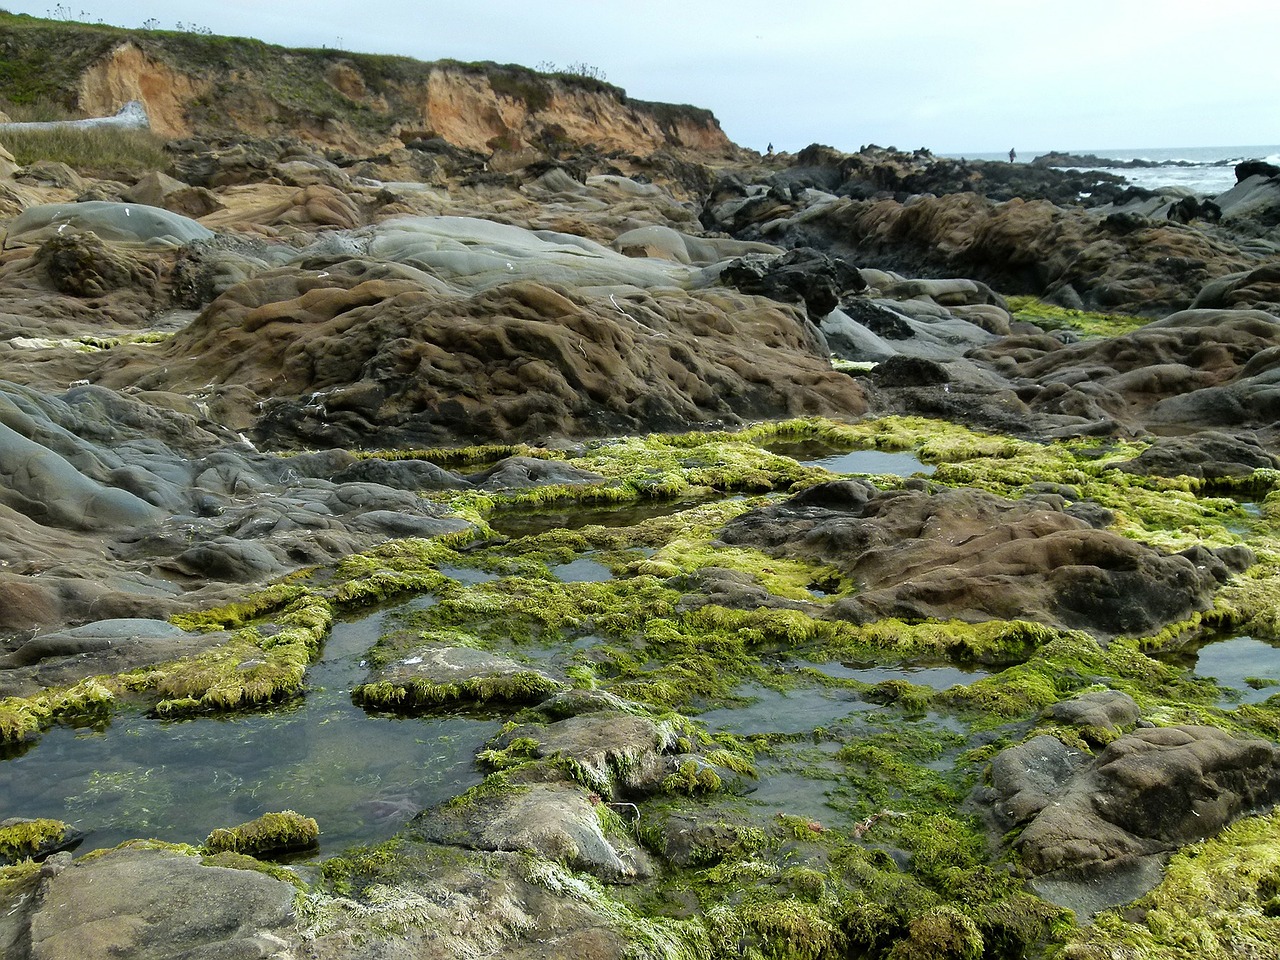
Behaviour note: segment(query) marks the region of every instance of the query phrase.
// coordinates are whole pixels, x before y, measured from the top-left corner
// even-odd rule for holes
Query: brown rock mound
[[[1229,575],[1228,560],[1237,565],[1252,558],[1234,557],[1168,555],[1100,529],[1066,512],[1059,497],[1045,496],[1014,502],[972,489],[931,491],[922,488],[882,492],[861,481],[837,481],[810,489],[784,503],[748,513],[726,525],[721,537],[728,543],[753,545],[777,555],[800,556],[831,564],[858,583],[861,592],[834,605],[832,615],[861,622],[881,618],[1031,619],[1057,626],[1088,630],[1100,636],[1147,633],[1208,607],[1219,580]]]
[[[994,365],[1001,374],[1022,384],[1017,394],[1033,414],[1126,424],[1156,431],[1167,425],[1208,427],[1267,428],[1280,416],[1273,385],[1280,353],[1280,319],[1259,310],[1204,310],[1181,311],[1120,337],[1065,345],[1050,336],[1012,337],[970,353],[971,358]]]
[[[679,429],[768,417],[807,415],[858,416],[867,409],[863,394],[852,379],[831,369],[812,327],[793,309],[722,290],[687,292],[665,289],[600,297],[532,282],[515,282],[470,296],[439,291],[408,268],[351,260],[315,272],[287,267],[234,286],[158,353],[114,351],[98,374],[99,383],[208,394],[217,418],[279,444],[320,442],[348,447],[433,444]]]
[[[1185,308],[1211,280],[1247,270],[1253,263],[1234,245],[1187,225],[1119,215],[1105,219],[1080,209],[1058,207],[1046,201],[1011,200],[999,204],[970,192],[940,196],[918,196],[905,203],[890,199],[832,204],[826,213],[806,220],[807,229],[819,228],[855,248],[858,262],[925,274],[938,271],[981,279],[1000,290],[1048,295],[1068,290],[1090,308],[1145,315]],[[1232,298],[1232,306],[1252,305],[1242,301],[1250,287],[1245,283]]]

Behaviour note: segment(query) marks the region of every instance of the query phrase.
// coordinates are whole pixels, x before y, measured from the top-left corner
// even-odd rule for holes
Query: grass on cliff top
[[[170,161],[164,150],[164,139],[149,130],[102,127],[98,128],[62,128],[50,130],[10,130],[0,133],[0,139],[21,166],[27,166],[40,161],[62,162],[82,175],[106,179],[137,180],[152,171],[163,171],[169,167]]]
[[[396,121],[418,114],[420,107],[409,99],[406,90],[425,85],[431,73],[443,69],[485,76],[497,96],[522,102],[532,114],[548,107],[557,89],[578,90],[610,98],[649,113],[670,135],[676,123],[715,124],[711,112],[691,106],[629,101],[625,91],[596,77],[569,71],[546,73],[518,65],[487,62],[421,61],[407,57],[328,49],[278,47],[252,38],[219,36],[199,30],[128,29],[101,24],[48,20],[0,11],[0,39],[5,53],[0,59],[0,90],[15,105],[51,100],[71,109],[78,101],[78,84],[85,70],[108,55],[111,49],[127,39],[151,58],[180,72],[207,78],[209,93],[188,104],[188,116],[199,128],[228,131],[237,127],[236,116],[270,122],[282,128],[338,119],[356,129],[384,135]],[[344,95],[325,78],[337,63],[356,70],[369,96],[353,99]],[[279,108],[263,114],[263,97]]]

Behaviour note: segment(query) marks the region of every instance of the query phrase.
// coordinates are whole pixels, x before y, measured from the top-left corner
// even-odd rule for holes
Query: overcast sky
[[[793,151],[815,141],[851,152],[868,143],[957,154],[1017,149],[1024,159],[1048,150],[1280,144],[1280,54],[1280,4],[1273,0],[1056,0],[629,0],[469,0],[463,3],[428,0],[153,0],[82,0],[61,4],[0,1],[8,11],[136,28],[154,17],[161,29],[193,28],[291,46],[336,47],[352,51],[523,64],[589,65],[637,99],[693,104],[713,111],[728,136],[742,146]]]

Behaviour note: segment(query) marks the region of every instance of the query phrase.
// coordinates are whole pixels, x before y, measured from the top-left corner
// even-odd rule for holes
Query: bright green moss
[[[212,854],[228,852],[254,856],[308,849],[317,845],[320,832],[316,821],[290,810],[266,814],[233,828],[218,828],[212,831],[205,842],[205,849]]]
[[[278,584],[253,593],[245,600],[210,609],[177,614],[170,618],[173,624],[185,630],[194,631],[204,631],[234,629],[285,607],[307,593],[304,587],[290,584]]]
[[[307,884],[297,873],[283,866],[258,859],[254,856],[229,850],[221,852],[206,854],[201,859],[202,864],[209,866],[246,870],[265,875],[290,884],[302,892],[307,891]]]
[[[682,793],[690,795],[718,792],[723,786],[722,780],[712,767],[690,760],[686,760],[680,764],[676,771],[664,778],[662,785],[664,791],[671,793]]]
[[[22,820],[6,825],[0,825],[0,863],[17,863],[48,852],[64,841],[71,832],[70,826],[62,821],[44,818]]]
[[[404,838],[396,837],[381,844],[356,849],[334,857],[328,857],[321,863],[320,872],[322,880],[330,890],[339,895],[350,895],[362,884],[396,863],[397,859],[405,844]]]
[[[1110,314],[1069,309],[1046,303],[1033,296],[1013,296],[1005,299],[1014,319],[1032,323],[1047,331],[1070,330],[1088,338],[1110,338],[1125,335],[1151,322],[1149,318],[1120,314]]]
[[[48,689],[30,697],[7,697],[0,701],[0,742],[16,742],[35,736],[50,724],[58,721],[104,716],[116,705],[119,687],[108,678],[89,678],[69,687]]]
[[[888,954],[888,960],[979,960],[984,954],[984,939],[975,922],[968,916],[949,906],[940,906],[912,918],[907,927],[906,936],[895,944]]]
[[[352,699],[368,708],[396,711],[421,711],[461,702],[486,702],[537,703],[563,688],[562,684],[536,671],[519,671],[471,678],[458,682],[437,683],[423,678],[413,678],[401,681],[378,681],[359,685],[352,690]]]
[[[774,960],[819,960],[819,958],[839,956],[845,941],[843,933],[828,909],[804,899],[789,897],[784,899],[751,900],[742,906],[740,916],[762,956]]]

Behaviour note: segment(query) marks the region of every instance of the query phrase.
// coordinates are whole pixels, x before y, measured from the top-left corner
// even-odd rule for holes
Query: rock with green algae
[[[254,856],[276,855],[314,848],[318,843],[320,831],[316,821],[290,810],[266,814],[232,828],[218,828],[212,831],[205,842],[205,848],[212,853],[232,852]]]
[[[31,819],[19,818],[8,818],[0,822],[0,866],[13,864],[26,860],[40,861],[60,851],[72,849],[82,841],[84,834],[63,821],[44,818]]]
[[[419,648],[377,670],[370,680],[356,687],[352,693],[354,699],[366,707],[407,712],[430,710],[444,705],[471,702],[536,703],[563,689],[565,685],[542,671],[508,658],[469,647],[446,646]]]
[[[835,602],[829,615],[860,623],[882,618],[988,620],[1034,619],[1052,626],[1088,630],[1103,636],[1148,633],[1209,608],[1221,581],[1254,557],[1223,550],[1216,564],[1197,564],[1188,556],[1166,554],[1070,515],[1060,497],[1040,496],[1011,501],[976,489],[951,489],[910,482],[907,489],[881,491],[864,481],[848,480],[812,486],[785,502],[756,509],[729,522],[720,535],[726,543],[753,546],[777,556],[802,557],[831,565],[860,586],[859,593]]]
[[[500,751],[518,740],[533,743],[528,755],[561,765],[567,774],[587,788],[607,797],[655,790],[672,770],[672,753],[678,749],[679,737],[672,725],[656,722],[646,717],[612,711],[594,711],[548,723],[519,726],[498,738],[493,747]]]
[[[523,852],[552,860],[610,881],[633,880],[648,876],[652,869],[648,857],[623,830],[615,829],[618,818],[599,796],[578,785],[565,782],[525,782],[518,774],[509,781],[504,777],[495,785],[483,785],[454,800],[422,812],[410,824],[407,831],[417,838],[475,850]]]
[[[1134,899],[1160,880],[1160,865],[1170,853],[1185,845],[1212,836],[1249,811],[1267,807],[1280,800],[1280,747],[1265,740],[1238,738],[1211,726],[1142,727],[1117,739],[1094,758],[1064,746],[1055,738],[1042,735],[1001,752],[992,762],[990,786],[976,788],[969,801],[990,816],[998,837],[1020,827],[1013,845],[1041,895],[1087,914]]]
[[[630,906],[617,897],[617,888],[551,860],[520,852],[462,850],[403,836],[382,846],[353,851],[323,863],[321,885],[301,906],[300,924],[308,956],[318,960],[346,960],[353,956],[493,957],[508,960],[534,960],[545,957],[578,957],[596,960],[622,960],[639,956],[690,960],[711,957],[710,939],[699,921],[656,915]]]
[[[1172,856],[1158,886],[1124,909],[1103,911],[1071,934],[1063,955],[1071,960],[1109,960],[1117,956],[1141,960],[1236,960],[1243,957],[1272,957],[1280,940],[1280,818],[1272,814],[1242,819],[1215,838],[1188,847]]]

